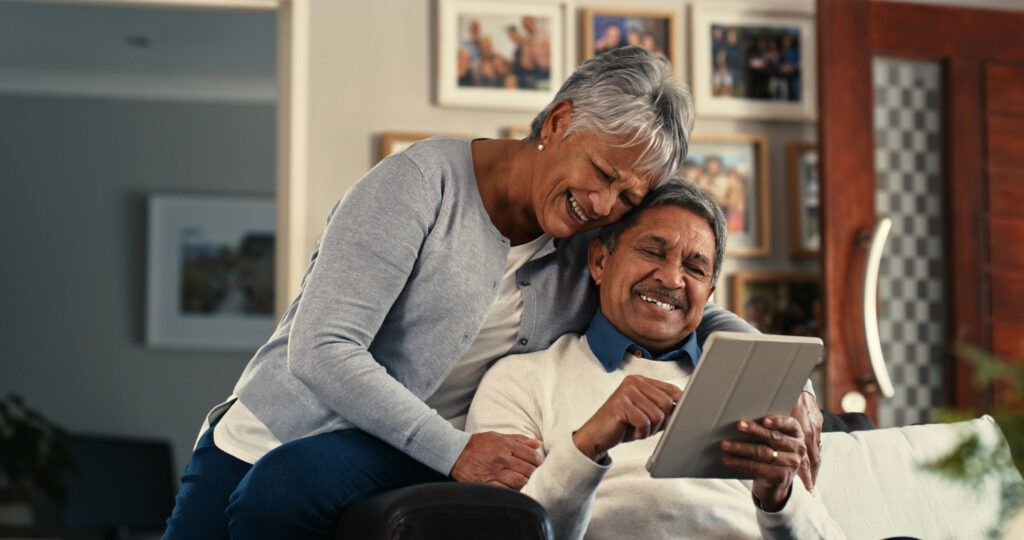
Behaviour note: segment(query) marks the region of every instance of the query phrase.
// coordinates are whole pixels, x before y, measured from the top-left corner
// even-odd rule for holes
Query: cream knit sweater
[[[622,444],[610,450],[611,466],[602,466],[589,459],[573,445],[571,436],[605,401],[628,374],[639,374],[685,387],[690,374],[675,362],[661,362],[628,356],[617,371],[607,373],[589,349],[585,336],[570,334],[559,339],[547,350],[507,357],[488,370],[469,411],[467,430],[522,434],[542,441],[545,460],[522,491],[541,503],[551,516],[558,540],[571,538],[606,539],[749,538],[843,538],[843,533],[829,517],[820,500],[807,492],[798,478],[785,508],[776,514],[758,510],[750,493],[751,481],[708,479],[652,479],[644,467],[660,436]]]

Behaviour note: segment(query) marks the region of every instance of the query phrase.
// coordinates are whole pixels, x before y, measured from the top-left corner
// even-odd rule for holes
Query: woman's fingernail
[[[745,429],[747,428],[747,424],[746,421],[742,421],[741,419],[738,424],[739,429]]]

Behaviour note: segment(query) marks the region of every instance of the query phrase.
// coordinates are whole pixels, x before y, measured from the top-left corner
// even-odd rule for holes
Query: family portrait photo
[[[729,234],[727,248],[729,253],[735,255],[767,255],[767,191],[764,186],[764,173],[766,165],[765,143],[763,137],[732,135],[693,135],[687,158],[678,173],[679,178],[697,185],[709,191],[725,214]]]
[[[439,0],[438,5],[438,101],[443,105],[528,109],[533,110],[549,101],[563,77],[562,12],[558,6],[546,3],[496,3],[477,0]]]
[[[813,120],[816,116],[817,89],[816,70],[815,21],[811,14],[798,11],[776,11],[754,8],[738,10],[711,3],[700,3],[694,6],[691,35],[693,55],[694,94],[699,114],[712,116],[793,120]]]
[[[818,277],[808,274],[764,273],[750,273],[742,272],[731,275],[732,301],[731,309],[762,333],[801,336],[822,337],[821,324],[822,311],[821,298],[821,288]]]
[[[788,27],[734,26],[714,24],[711,29],[712,96],[730,96],[764,100],[791,101],[796,102],[800,101],[802,80],[799,27]]]
[[[673,10],[645,10],[604,8],[598,9],[590,8],[583,11],[583,49],[582,60],[588,59],[603,52],[627,46],[636,45],[666,57],[672,64],[677,73],[679,68],[676,50],[679,37],[678,16]]]

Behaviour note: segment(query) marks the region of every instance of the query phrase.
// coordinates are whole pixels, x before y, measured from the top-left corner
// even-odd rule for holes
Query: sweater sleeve
[[[826,508],[819,498],[807,492],[799,478],[794,480],[790,497],[783,509],[778,512],[769,512],[757,509],[757,521],[763,536],[767,540],[816,539],[846,539],[845,533],[829,516]]]
[[[537,468],[521,492],[533,498],[543,506],[551,518],[556,539],[579,539],[583,537],[589,522],[597,488],[610,468],[611,464],[599,465],[579,451],[568,432],[545,441],[544,412],[535,391],[536,386],[523,384],[528,380],[538,380],[511,369],[516,360],[512,357],[497,363],[485,376],[472,402],[467,421],[467,430],[474,433],[488,431],[510,434],[520,434],[543,441],[542,450],[545,455],[543,464]],[[557,411],[545,411],[551,415]]]
[[[443,474],[448,474],[469,440],[469,435],[457,430],[387,372],[368,350],[385,318],[409,278],[425,238],[436,220],[441,197],[427,189],[423,174],[411,160],[399,154],[374,168],[348,192],[332,212],[321,241],[316,262],[306,279],[290,333],[288,345],[288,367],[293,376],[306,385],[320,401],[360,429],[375,436]]]

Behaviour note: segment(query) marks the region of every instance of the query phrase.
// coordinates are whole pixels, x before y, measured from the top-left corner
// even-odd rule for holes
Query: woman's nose
[[[591,205],[595,213],[602,217],[610,215],[617,196],[611,189],[603,190],[592,191],[590,194]]]

